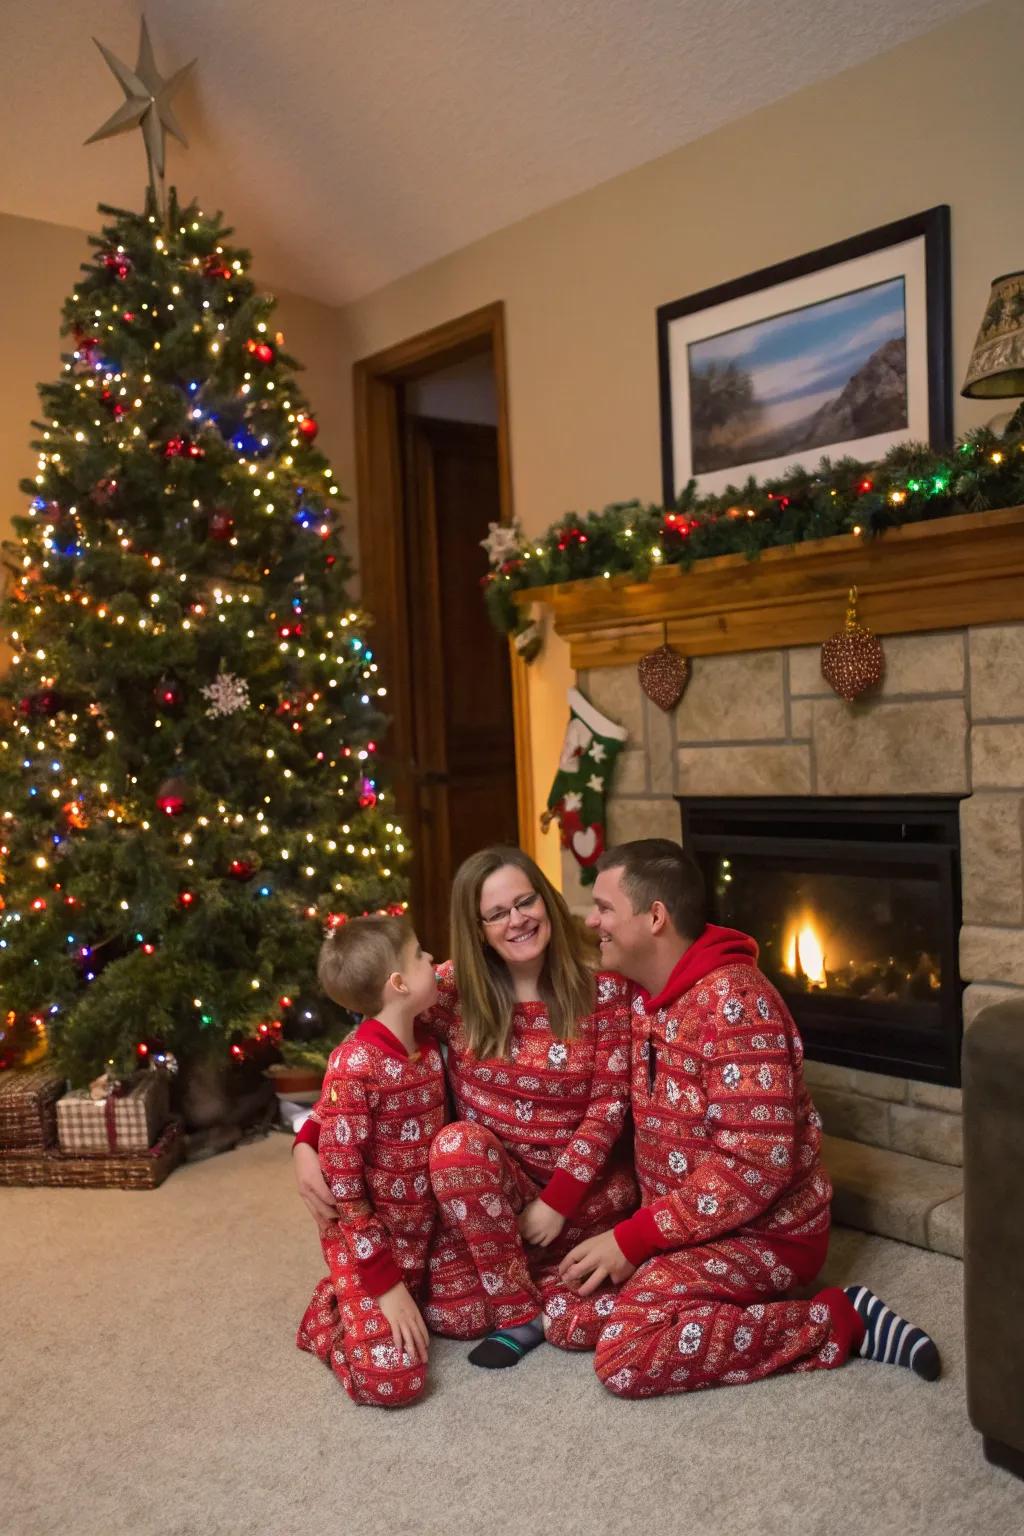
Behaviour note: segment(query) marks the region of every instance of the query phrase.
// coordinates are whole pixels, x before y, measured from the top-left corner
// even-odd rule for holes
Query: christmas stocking
[[[605,847],[605,802],[614,762],[627,737],[627,731],[603,715],[575,688],[568,695],[570,714],[557,773],[541,821],[545,831],[553,819],[560,823],[561,847],[568,849],[581,867],[581,880],[584,885],[592,884],[597,874],[593,867]]]

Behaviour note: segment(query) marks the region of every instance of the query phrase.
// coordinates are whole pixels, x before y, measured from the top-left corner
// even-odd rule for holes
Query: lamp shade
[[[993,283],[990,296],[974,346],[962,392],[966,397],[989,398],[1024,395],[1024,271],[998,277]]]

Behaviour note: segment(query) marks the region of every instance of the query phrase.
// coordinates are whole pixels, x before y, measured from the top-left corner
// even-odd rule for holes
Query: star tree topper
[[[84,142],[92,143],[141,126],[147,154],[150,184],[159,207],[164,208],[163,187],[165,168],[165,132],[169,132],[187,148],[188,143],[170,105],[170,99],[195,63],[195,58],[165,80],[157,70],[146,21],[142,18],[137,65],[133,71],[95,38],[97,46],[124,91],[126,101]]]

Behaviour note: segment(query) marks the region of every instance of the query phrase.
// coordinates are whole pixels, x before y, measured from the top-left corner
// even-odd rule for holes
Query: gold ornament
[[[885,658],[881,642],[872,631],[857,621],[857,590],[855,586],[850,588],[844,628],[831,636],[823,643],[821,651],[821,668],[823,676],[835,692],[847,702],[852,702],[881,682],[885,668]]]

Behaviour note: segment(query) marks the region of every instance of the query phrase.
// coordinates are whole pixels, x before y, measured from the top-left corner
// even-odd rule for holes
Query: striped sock
[[[864,1358],[908,1367],[925,1380],[935,1380],[940,1375],[941,1363],[935,1343],[925,1331],[915,1326],[890,1309],[878,1296],[865,1286],[852,1285],[845,1288],[845,1294],[864,1323],[865,1335],[859,1354]]]
[[[544,1331],[541,1316],[524,1324],[494,1331],[486,1336],[470,1353],[468,1357],[471,1363],[489,1369],[500,1369],[514,1366],[531,1350],[544,1341]]]

